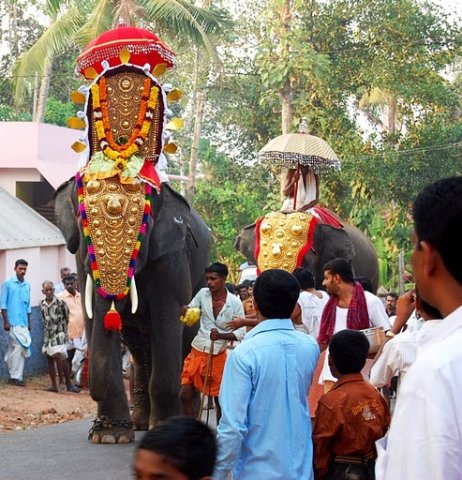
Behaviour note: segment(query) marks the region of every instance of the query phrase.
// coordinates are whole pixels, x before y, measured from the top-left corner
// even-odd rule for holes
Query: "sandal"
[[[56,389],[52,387],[50,387],[44,390],[48,392],[58,393],[59,391],[56,387]]]
[[[80,388],[79,388],[74,385],[71,385],[67,387],[67,391],[73,393],[80,393]]]

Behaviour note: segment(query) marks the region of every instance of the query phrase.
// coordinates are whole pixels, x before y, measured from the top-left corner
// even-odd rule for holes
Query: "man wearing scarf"
[[[327,263],[324,267],[324,279],[323,284],[331,297],[324,309],[321,320],[318,342],[322,351],[326,349],[334,333],[346,329],[362,330],[374,327],[383,327],[385,331],[390,329],[390,324],[385,309],[381,300],[370,292],[364,291],[360,283],[355,282],[352,268],[346,259],[336,258]],[[323,369],[319,380],[324,386],[326,392],[330,390],[336,380],[330,370],[328,363],[328,353],[326,353]],[[367,377],[372,362],[368,361],[362,372]]]

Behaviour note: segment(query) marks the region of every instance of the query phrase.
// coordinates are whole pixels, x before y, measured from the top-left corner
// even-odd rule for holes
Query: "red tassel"
[[[112,302],[110,310],[107,312],[104,318],[104,328],[107,330],[121,331],[122,327],[122,323],[120,315],[116,310],[115,307],[114,302]]]

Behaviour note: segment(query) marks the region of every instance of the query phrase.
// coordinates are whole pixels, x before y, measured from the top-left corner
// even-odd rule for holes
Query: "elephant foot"
[[[133,409],[131,415],[131,421],[133,425],[133,430],[148,430],[149,426],[149,420],[151,407],[150,406],[150,401],[148,392],[142,389],[135,389],[134,394],[134,402]]]
[[[134,441],[135,437],[131,422],[123,420],[120,421],[114,420],[106,416],[102,416],[93,420],[93,425],[89,432],[88,438],[91,443],[104,444],[126,444]]]

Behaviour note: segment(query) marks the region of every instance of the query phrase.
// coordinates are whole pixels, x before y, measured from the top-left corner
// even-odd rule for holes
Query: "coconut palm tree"
[[[50,25],[32,47],[21,56],[16,63],[14,71],[16,76],[15,91],[15,101],[20,104],[30,80],[38,73],[42,78],[41,91],[36,116],[37,122],[43,119],[53,57],[64,50],[70,43],[82,47],[103,32],[117,25],[122,20],[126,25],[154,23],[157,30],[169,34],[174,34],[179,38],[190,41],[205,48],[213,56],[217,59],[211,37],[230,27],[231,23],[226,12],[215,8],[202,9],[185,0],[46,0],[45,11],[50,19]]]

